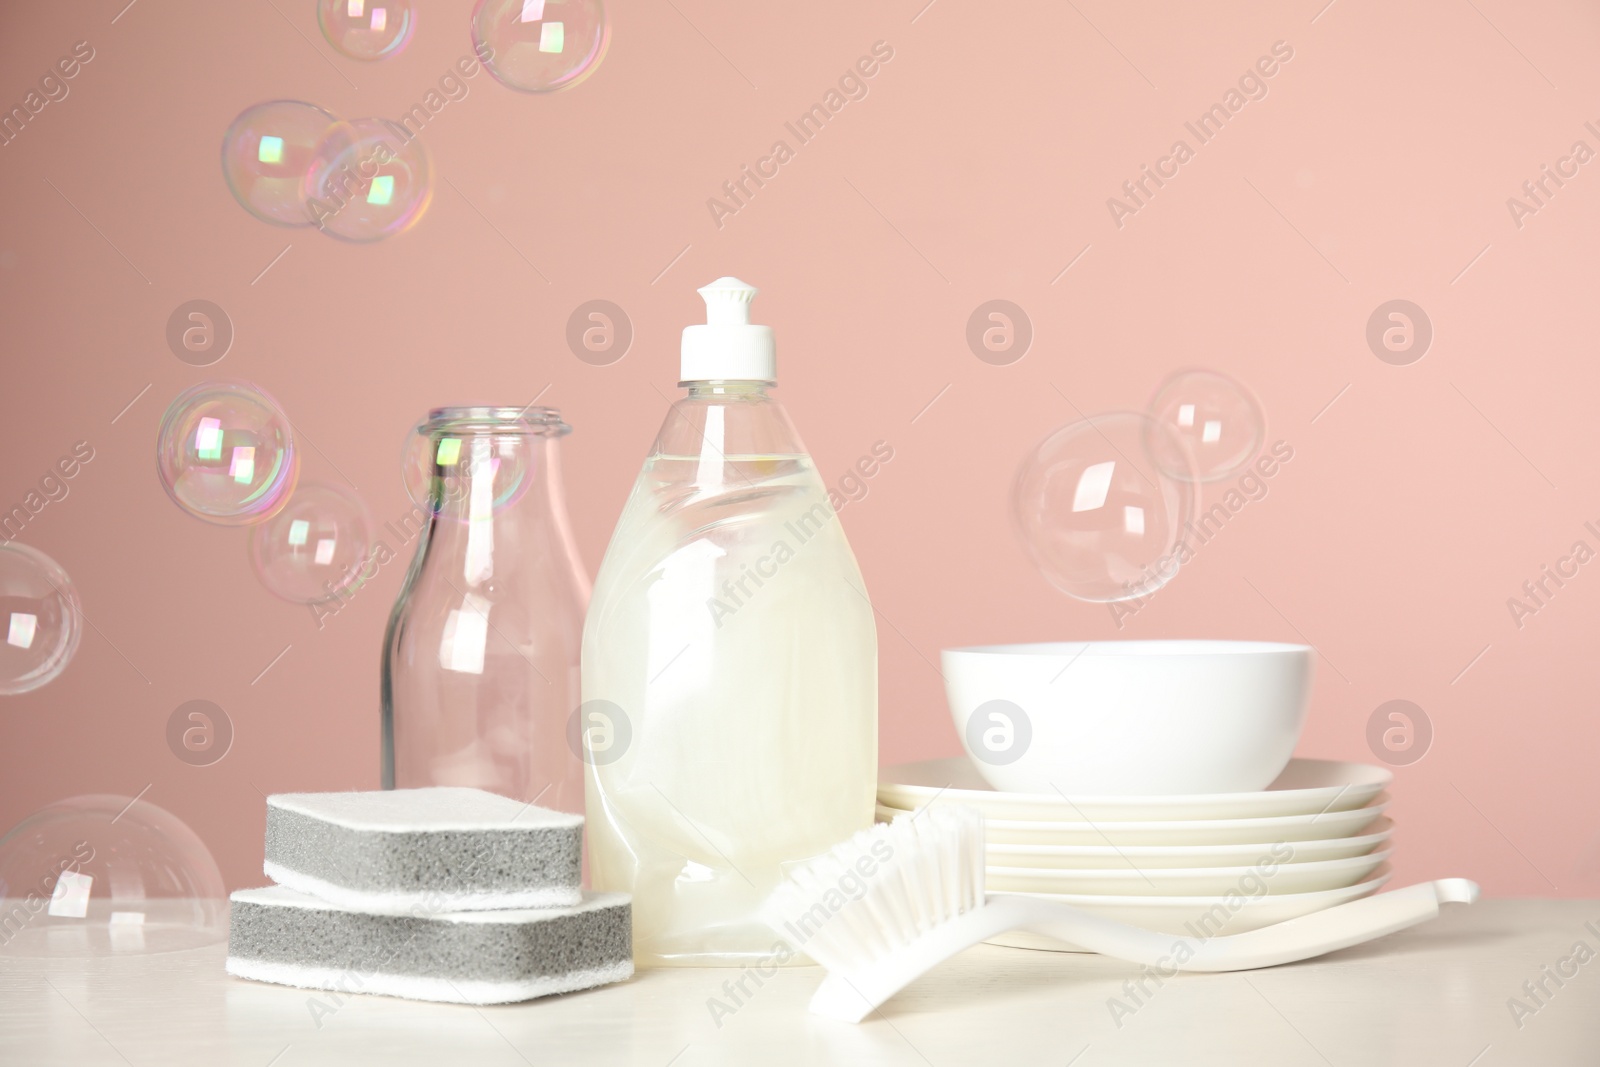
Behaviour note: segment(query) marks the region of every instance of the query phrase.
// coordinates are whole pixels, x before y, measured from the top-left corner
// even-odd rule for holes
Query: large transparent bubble
[[[387,119],[367,118],[338,123],[329,128],[316,150],[305,184],[306,202],[311,219],[323,233],[352,242],[373,242],[403,232],[420,220],[432,200],[433,170],[423,143],[403,126]]]
[[[1013,514],[1020,538],[1036,566],[1055,587],[1080,600],[1106,603],[1149,595],[1171,579],[1179,567],[1179,546],[1197,499],[1192,464],[1182,442],[1143,413],[1113,413],[1093,416],[1054,431],[1022,460],[1013,489]],[[1185,477],[1169,475],[1175,469]]]
[[[226,938],[228,906],[223,880],[212,856],[194,832],[177,817],[147,800],[113,795],[91,795],[55,802],[17,825],[0,840],[0,956],[71,957],[166,952],[212,944]]]
[[[608,39],[608,25],[602,0],[479,0],[473,14],[472,32],[474,44],[492,76],[510,88],[532,92],[551,92],[573,87],[593,72],[604,56]]]
[[[66,668],[81,641],[83,618],[76,589],[64,569],[46,554],[14,541],[0,545],[0,658],[0,695],[16,695],[40,688],[57,678]]]
[[[294,603],[310,604],[331,600],[358,582],[368,563],[374,527],[366,505],[353,492],[338,486],[301,483],[283,509],[251,531],[250,554],[253,567],[265,587],[275,594]]]
[[[538,453],[524,441],[546,409],[538,408],[495,433],[486,432],[480,427],[463,427],[459,434],[427,422],[412,429],[402,449],[402,478],[409,497],[420,508],[433,508],[443,518],[465,518],[486,508],[494,514],[517,503],[536,480]]]
[[[1227,375],[1207,370],[1188,370],[1175,373],[1160,386],[1147,412],[1152,419],[1185,443],[1189,460],[1162,466],[1171,477],[1185,477],[1190,469],[1199,481],[1217,481],[1237,473],[1253,460],[1259,452],[1265,436],[1265,418],[1260,405],[1247,388]]]
[[[194,516],[220,525],[242,525],[262,521],[283,506],[298,477],[298,458],[289,421],[278,404],[259,388],[246,382],[214,381],[197,384],[174,399],[163,416],[157,443],[158,471],[164,488],[175,503]]]
[[[222,148],[222,166],[229,189],[244,208],[263,221],[286,226],[308,226],[313,221],[307,205],[306,181],[314,162],[316,150],[337,120],[329,113],[312,104],[288,99],[256,104],[238,115],[225,133]]]
[[[370,61],[397,55],[409,43],[415,27],[415,15],[411,0],[318,0],[318,18],[324,36],[337,51],[352,58]]]

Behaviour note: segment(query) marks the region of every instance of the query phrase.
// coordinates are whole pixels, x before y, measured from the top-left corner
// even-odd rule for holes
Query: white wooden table
[[[783,970],[730,1015],[714,1021],[709,998],[731,1003],[721,984],[739,972],[695,969],[645,971],[624,985],[513,1006],[478,1009],[356,995],[341,998],[232,979],[222,973],[223,945],[168,955],[87,960],[0,960],[0,1065],[286,1067],[334,1064],[457,1064],[475,1067],[563,1064],[695,1067],[704,1064],[1030,1064],[1335,1065],[1445,1067],[1600,1065],[1600,957],[1556,971],[1580,941],[1600,955],[1600,901],[1485,901],[1383,941],[1301,964],[1245,973],[1181,976],[1135,1001],[1123,987],[1138,968],[1101,957],[980,946],[922,978],[865,1025],[854,1027],[810,1016],[803,1009],[821,974],[813,968]],[[1113,1018],[1111,997],[1136,1010]],[[1530,1009],[1517,1020],[1508,1004],[1515,997]]]

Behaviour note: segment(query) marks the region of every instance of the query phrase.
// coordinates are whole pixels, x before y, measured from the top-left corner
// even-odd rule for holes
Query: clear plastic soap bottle
[[[755,288],[725,277],[699,290],[707,305],[707,322],[683,331],[681,386],[688,391],[670,410],[614,532],[600,570],[585,627],[581,663],[583,700],[573,726],[583,745],[591,871],[595,888],[633,892],[635,959],[645,965],[739,965],[787,962],[756,912],[791,863],[817,854],[872,823],[877,759],[877,662],[874,617],[860,573],[817,471],[782,407],[767,391],[776,383],[772,329],[749,323]]]

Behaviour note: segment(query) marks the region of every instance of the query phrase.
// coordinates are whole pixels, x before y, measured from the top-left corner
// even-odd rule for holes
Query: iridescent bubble
[[[1187,370],[1174,373],[1160,387],[1150,405],[1148,415],[1182,441],[1193,460],[1163,465],[1163,471],[1174,477],[1184,477],[1184,471],[1192,470],[1199,481],[1215,481],[1231,476],[1255,459],[1265,437],[1265,418],[1259,403],[1245,386],[1224,374],[1203,370]]]
[[[441,517],[465,520],[486,509],[492,514],[519,501],[534,481],[538,450],[529,447],[523,437],[545,431],[547,408],[529,408],[515,423],[500,423],[492,428],[464,417],[454,432],[435,418],[414,428],[407,437],[402,454],[402,477],[409,498],[420,507],[436,511]],[[457,413],[481,409],[455,409]]]
[[[599,65],[608,43],[609,29],[602,0],[479,0],[473,15],[473,42],[488,71],[500,82],[516,90],[546,92],[570,88],[586,78]]]
[[[313,104],[281,99],[256,105],[239,114],[225,133],[222,146],[222,167],[230,190],[243,207],[264,221],[287,226],[306,226],[313,222],[306,203],[306,181],[318,148],[328,130],[338,121],[332,115]]]
[[[162,485],[175,503],[194,516],[220,525],[242,525],[262,521],[281,508],[293,489],[298,473],[298,458],[290,424],[277,402],[252,384],[234,381],[211,381],[194,386],[173,400],[163,417],[158,437],[157,460]]]
[[[407,230],[421,218],[431,201],[433,182],[431,163],[422,143],[402,126],[389,120],[368,118],[339,123],[329,129],[318,148],[305,185],[307,208],[315,224],[326,234],[352,241],[369,243]]]
[[[1143,413],[1113,413],[1094,416],[1056,430],[1023,459],[1013,490],[1013,514],[1022,541],[1036,566],[1055,587],[1079,600],[1109,602],[1149,595],[1172,579],[1182,561],[1180,544],[1198,495],[1183,443]],[[1180,470],[1186,477],[1170,477],[1166,469]]]
[[[327,40],[340,53],[359,60],[378,60],[397,54],[408,44],[415,26],[415,16],[411,0],[318,0],[319,23]]]
[[[64,569],[47,555],[33,548],[14,541],[0,545],[0,676],[0,695],[23,694],[48,684],[64,671],[76,651],[82,635],[82,615],[77,591]]]
[[[211,945],[226,938],[228,905],[222,876],[206,846],[182,820],[147,800],[113,795],[79,796],[52,804],[15,826],[0,841],[0,957],[76,957],[165,952]]]
[[[326,601],[361,583],[369,564],[373,525],[365,504],[352,493],[338,486],[301,483],[283,508],[266,521],[256,525],[251,534],[250,552],[253,568],[266,588],[283,599],[304,605]]]

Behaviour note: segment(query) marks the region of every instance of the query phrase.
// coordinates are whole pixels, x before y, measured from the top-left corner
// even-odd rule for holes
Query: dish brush
[[[1007,931],[1027,930],[1115,958],[1173,971],[1229,971],[1266,967],[1311,958],[1390,934],[1436,917],[1443,903],[1471,903],[1479,897],[1478,885],[1458,877],[1423,883],[1348,903],[1250,932],[1206,938],[1155,932],[1105,918],[1048,898],[984,893],[984,818],[975,808],[952,806],[924,809],[861,832],[822,855],[796,866],[763,906],[762,918],[781,936],[829,972],[810,1003],[812,1013],[858,1023],[913,980],[966,948]]]

